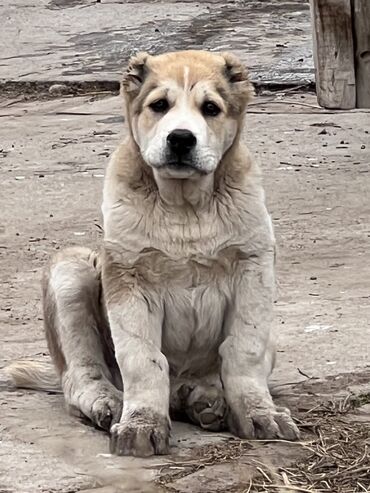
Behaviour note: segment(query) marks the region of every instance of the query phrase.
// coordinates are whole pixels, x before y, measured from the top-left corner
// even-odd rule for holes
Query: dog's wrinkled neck
[[[240,141],[241,127],[237,133],[232,144],[226,151],[216,169],[213,173],[194,175],[190,178],[186,179],[177,179],[163,178],[153,170],[153,178],[155,181],[162,200],[168,205],[172,205],[179,206],[187,204],[197,209],[207,208],[211,201],[220,181],[223,181],[228,168],[233,168],[234,164],[238,162],[236,158],[240,147]]]
[[[214,174],[204,175],[199,175],[186,179],[181,179],[165,178],[154,172],[154,179],[156,183],[161,200],[168,206],[180,206],[188,204],[195,208],[205,208],[209,203],[212,197],[214,189]]]
[[[199,209],[206,207],[211,201],[214,190],[214,173],[206,175],[198,174],[186,179],[167,178],[162,176],[146,164],[141,155],[139,147],[131,134],[126,142],[127,155],[131,156],[130,162],[136,165],[126,170],[125,175],[130,176],[129,180],[131,187],[137,189],[143,187],[156,189],[160,199],[165,207],[177,207],[187,205]]]

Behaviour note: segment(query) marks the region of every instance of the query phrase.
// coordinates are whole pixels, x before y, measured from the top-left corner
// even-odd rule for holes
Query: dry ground
[[[283,401],[290,403],[304,433],[304,444],[259,444],[236,441],[219,434],[206,434],[188,425],[178,424],[174,428],[171,457],[145,460],[112,457],[107,453],[107,436],[65,415],[62,396],[12,390],[0,368],[0,491],[10,493],[96,491],[107,493],[142,491],[206,492],[289,491],[370,491],[368,454],[370,416],[367,404],[370,385],[369,351],[370,343],[370,264],[369,260],[370,214],[370,113],[365,111],[331,112],[317,108],[314,94],[289,94],[258,97],[248,114],[245,139],[263,169],[267,199],[275,227],[279,249],[278,267],[279,299],[276,305],[276,331],[279,341],[279,359],[272,385],[295,383],[277,387]],[[115,95],[94,95],[28,102],[3,100],[0,109],[1,134],[0,249],[0,306],[1,368],[15,358],[48,359],[43,333],[39,285],[40,271],[51,253],[67,245],[78,244],[94,247],[101,241],[100,203],[104,168],[112,151],[124,132],[120,99]],[[361,399],[344,399],[349,395],[364,395]],[[156,478],[158,483],[145,483]],[[279,489],[273,485],[283,482]]]

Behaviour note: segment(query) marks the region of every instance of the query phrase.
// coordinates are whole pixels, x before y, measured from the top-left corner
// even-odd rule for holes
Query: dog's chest
[[[210,214],[206,217],[198,216],[194,221],[162,216],[163,221],[132,221],[132,226],[120,229],[127,232],[122,240],[125,250],[119,259],[129,276],[134,276],[142,291],[147,293],[148,298],[153,297],[153,303],[163,309],[162,349],[170,363],[171,371],[176,374],[182,374],[191,369],[192,373],[211,371],[217,363],[219,346],[223,339],[223,330],[226,313],[231,304],[235,277],[246,255],[245,227],[239,228],[230,223],[225,215],[222,221],[218,214]],[[140,228],[133,235],[137,223]]]
[[[181,237],[173,233],[166,238],[165,230],[161,229],[161,237],[151,236],[151,244],[141,249],[134,262],[136,275],[145,286],[152,286],[159,305],[163,307],[163,319],[162,348],[168,360],[173,373],[182,374],[189,370],[202,373],[213,369],[217,363],[219,346],[222,342],[225,314],[232,299],[234,280],[239,268],[245,257],[244,246],[241,236],[237,233],[225,231],[221,228],[213,231],[218,225],[214,222],[207,225],[209,234],[196,237],[194,241],[183,233]],[[205,226],[200,231],[207,230]]]
[[[173,278],[162,288],[163,306],[163,333],[162,337],[163,351],[166,355],[173,373],[178,374],[186,373],[190,368],[193,373],[198,372],[211,371],[217,363],[219,345],[221,344],[225,315],[231,296],[233,276],[237,265],[236,255],[229,252],[221,252],[214,258],[202,258],[192,259],[172,266]]]
[[[225,310],[227,305],[227,298],[226,293],[221,291],[216,285],[202,286],[191,288],[170,288],[164,292],[164,318],[162,338],[163,350],[167,357],[172,371],[179,374],[183,373],[190,369],[194,370],[209,369],[214,364],[217,357],[217,353],[221,340]]]

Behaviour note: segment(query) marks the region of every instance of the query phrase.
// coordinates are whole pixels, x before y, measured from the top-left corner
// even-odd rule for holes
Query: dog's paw
[[[68,409],[71,414],[79,417],[85,420],[90,420],[93,425],[105,430],[109,431],[112,425],[120,420],[122,412],[122,392],[118,391],[112,384],[99,381],[85,387],[85,388],[77,394],[69,394],[65,392],[65,397]]]
[[[112,425],[120,420],[122,412],[122,399],[116,395],[112,394],[113,395],[103,395],[98,397],[93,403],[91,409],[91,414],[90,418],[96,426],[101,428],[106,431],[110,430]]]
[[[282,439],[292,441],[299,439],[300,433],[292,418],[288,409],[284,408],[275,408],[274,406],[263,408],[248,409],[248,414],[230,412],[228,419],[229,428],[232,433],[241,438],[256,439]]]
[[[169,444],[170,426],[168,418],[160,416],[156,416],[152,413],[145,410],[136,412],[130,416],[124,417],[120,422],[113,425],[111,429],[110,446],[110,452],[122,456],[126,456],[147,457],[153,455],[161,455],[169,453]]]
[[[226,423],[227,406],[223,395],[223,391],[215,386],[197,386],[188,394],[185,405],[185,412],[192,422],[200,426],[204,429],[212,431],[219,431],[225,429]]]

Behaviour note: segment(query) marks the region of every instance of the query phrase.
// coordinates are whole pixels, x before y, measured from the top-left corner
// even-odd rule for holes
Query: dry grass
[[[248,455],[251,463],[255,468],[256,475],[250,482],[249,486],[232,489],[236,493],[255,493],[259,492],[274,493],[359,493],[370,492],[370,423],[363,424],[350,419],[349,413],[359,406],[369,401],[369,396],[361,396],[361,399],[351,397],[318,405],[299,416],[298,423],[305,439],[299,445],[305,449],[308,454],[289,467],[274,469],[254,458],[251,441],[233,440],[224,443],[211,445],[193,450],[192,460],[184,462],[180,461],[167,464],[162,470],[158,482],[162,486],[168,486],[175,480],[193,473],[203,468],[221,463],[236,461],[239,457]],[[170,491],[177,491],[169,487]]]
[[[192,460],[184,461],[172,462],[162,466],[159,477],[156,482],[160,485],[164,486],[175,480],[193,473],[205,467],[214,465],[219,463],[230,462],[236,460],[240,457],[245,454],[246,451],[251,449],[251,445],[247,441],[239,440],[232,440],[222,443],[212,444],[196,448],[193,449]]]
[[[331,402],[317,406],[303,415],[299,424],[303,430],[313,432],[316,437],[309,445],[303,445],[308,452],[308,456],[287,468],[282,468],[277,471],[266,471],[257,479],[251,482],[250,487],[242,493],[263,492],[277,492],[354,493],[370,492],[370,456],[369,452],[370,438],[370,423],[364,424],[356,422],[351,423],[344,417],[348,412],[353,410],[357,401],[347,398],[343,400]]]

